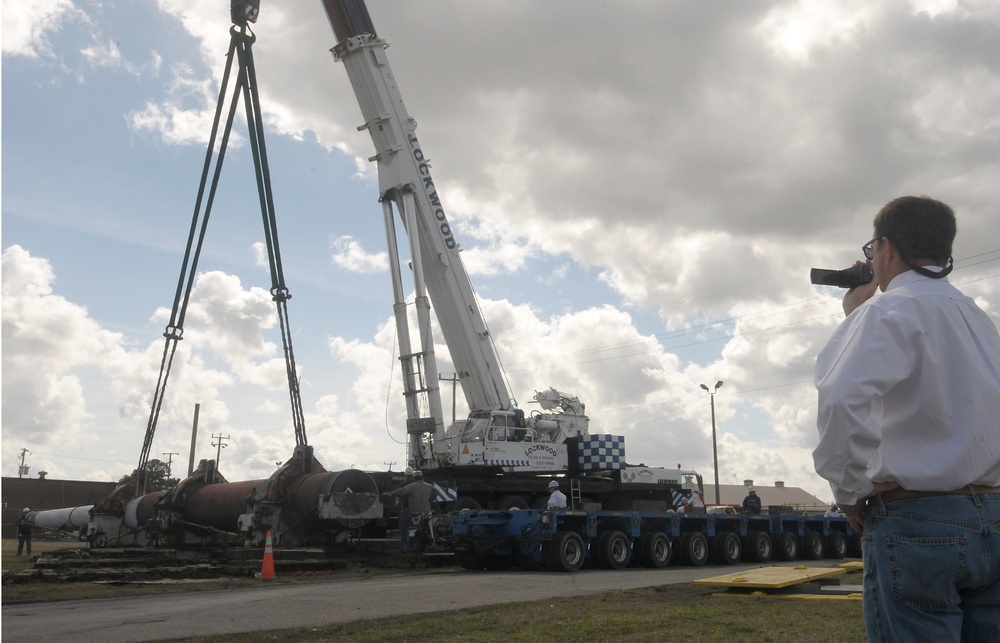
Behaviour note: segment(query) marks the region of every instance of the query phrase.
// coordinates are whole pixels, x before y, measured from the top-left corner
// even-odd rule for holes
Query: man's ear
[[[883,246],[882,251],[887,253],[887,258],[891,260],[897,258],[899,255],[898,250],[895,245],[894,241],[887,237],[882,237],[882,242]]]

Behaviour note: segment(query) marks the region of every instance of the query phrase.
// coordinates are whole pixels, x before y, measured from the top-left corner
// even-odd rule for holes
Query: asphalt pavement
[[[241,633],[322,625],[339,622],[589,594],[618,590],[680,583],[760,567],[759,563],[733,566],[671,567],[661,570],[630,568],[618,571],[585,569],[575,573],[509,571],[505,572],[474,572],[452,568],[318,582],[278,584],[263,580],[259,587],[122,598],[2,606],[2,638],[9,641],[120,643]]]

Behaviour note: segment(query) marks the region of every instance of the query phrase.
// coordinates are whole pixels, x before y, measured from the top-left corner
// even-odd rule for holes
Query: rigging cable
[[[164,332],[165,341],[158,379],[148,420],[137,472],[144,472],[148,462],[153,439],[177,345],[183,337],[183,327],[212,208],[217,191],[222,168],[241,94],[244,102],[254,163],[272,283],[270,292],[277,309],[285,357],[296,442],[297,446],[307,444],[303,412],[288,318],[287,303],[291,296],[284,282],[267,158],[252,48],[255,37],[244,23],[239,29],[234,25],[230,30],[232,35],[193,215],[169,321]],[[234,61],[238,60],[237,78],[220,140],[219,129]],[[140,473],[136,480],[138,493],[142,485]],[[219,140],[217,157],[214,151]]]

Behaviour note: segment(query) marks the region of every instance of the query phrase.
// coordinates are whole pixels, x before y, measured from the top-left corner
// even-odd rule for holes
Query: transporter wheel
[[[772,542],[769,535],[765,532],[761,531],[752,531],[747,534],[745,551],[747,559],[753,562],[770,562],[773,552]]]
[[[628,538],[620,531],[613,531],[602,534],[597,540],[599,557],[598,561],[601,566],[607,569],[622,569],[627,566],[631,557],[631,544]]]
[[[785,561],[793,561],[797,559],[799,550],[797,537],[792,533],[784,530],[778,537],[778,541],[776,551],[776,556],[778,560]]]
[[[709,556],[709,552],[708,541],[704,534],[697,532],[691,532],[681,537],[683,562],[689,565],[698,567],[703,566],[707,563]]]
[[[661,569],[667,567],[671,561],[672,549],[670,541],[664,533],[660,532],[643,533],[638,542],[637,557],[640,564],[645,567]]]
[[[604,568],[605,566],[602,553],[603,543],[606,539],[608,535],[608,532],[600,532],[590,543],[590,558],[589,560],[590,566],[595,566],[599,568]]]
[[[481,506],[479,502],[473,498],[466,496],[460,496],[449,503],[448,506],[449,511],[459,511],[464,510],[479,511],[481,510]]]
[[[683,534],[674,540],[673,547],[675,553],[674,558],[675,563],[681,565],[691,565],[687,553],[689,540],[692,534],[690,532]]]
[[[730,531],[717,536],[715,555],[716,560],[720,563],[731,565],[739,562],[742,554],[742,545],[738,536]]]
[[[828,557],[836,559],[842,559],[846,556],[848,544],[846,534],[838,531],[833,531],[828,538],[827,549]]]
[[[583,540],[576,532],[568,531],[559,531],[550,542],[546,543],[543,548],[548,568],[553,571],[568,572],[576,572],[582,567],[586,557],[586,550]]]
[[[482,558],[475,552],[474,545],[471,540],[463,540],[456,543],[454,550],[456,560],[460,567],[469,570],[480,570],[484,567]]]
[[[516,495],[510,495],[502,498],[498,506],[498,509],[503,511],[520,510],[524,510],[529,509],[529,504],[523,497]]]
[[[823,558],[824,550],[823,540],[820,534],[814,531],[807,531],[802,539],[802,550],[803,558],[811,560],[818,560]]]

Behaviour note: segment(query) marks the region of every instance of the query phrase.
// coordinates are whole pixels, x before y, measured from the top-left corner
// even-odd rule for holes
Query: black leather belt
[[[969,485],[958,489],[949,491],[919,491],[903,489],[896,489],[884,492],[878,496],[869,498],[869,501],[873,501],[879,496],[884,503],[897,501],[939,496],[960,495],[970,496],[974,490],[976,495],[996,494],[1000,494],[1000,487],[995,486],[975,485]]]

